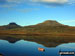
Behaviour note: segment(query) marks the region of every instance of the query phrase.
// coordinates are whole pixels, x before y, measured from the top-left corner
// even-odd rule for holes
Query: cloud
[[[18,5],[14,4],[2,4],[4,5],[0,5],[0,7],[9,8],[10,8]]]
[[[36,8],[25,8],[23,9],[17,9],[15,10],[23,13],[25,13],[30,12],[34,10],[35,10],[35,11],[40,9]]]
[[[65,3],[69,1],[67,0],[33,0],[31,1],[36,2],[47,3]]]
[[[15,10],[14,11],[22,13],[26,13],[39,10],[39,8],[18,8],[20,9],[16,8],[12,8],[8,7],[6,10],[2,10],[7,13],[7,12],[11,11]]]
[[[2,4],[6,3],[6,0],[0,0],[0,4]]]
[[[75,23],[75,20],[64,20],[66,21],[62,21],[60,22],[69,23]]]
[[[24,4],[22,5],[26,4],[29,5],[29,4],[33,5],[31,4],[38,5],[51,6],[61,6],[71,4],[69,5],[75,4],[75,0],[0,0],[0,7],[13,7],[13,6],[17,5],[17,6],[21,4],[21,5]],[[14,4],[15,4],[16,5],[14,5]]]
[[[32,0],[32,2],[42,5],[51,6],[62,6],[71,4],[75,3],[75,0]]]
[[[7,0],[8,3],[14,3],[18,4],[19,3],[24,3],[28,1],[26,0]]]

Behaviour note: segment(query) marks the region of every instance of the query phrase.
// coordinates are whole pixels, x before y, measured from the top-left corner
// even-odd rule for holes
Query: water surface
[[[59,50],[61,49],[63,51],[73,51],[74,49],[73,48],[75,47],[75,43],[68,43],[59,45],[55,47],[46,47],[41,44],[39,44],[35,42],[28,41],[24,40],[20,40],[14,43],[11,43],[6,40],[0,40],[0,53],[4,55],[5,56],[59,56]],[[38,47],[45,48],[45,52],[38,51]],[[69,56],[74,56],[72,55],[68,55]],[[67,55],[66,55],[66,56],[67,56]]]

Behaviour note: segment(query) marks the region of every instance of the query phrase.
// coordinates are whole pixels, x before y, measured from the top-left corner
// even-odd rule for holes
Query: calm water
[[[63,51],[73,51],[74,49],[73,48],[75,47],[75,43],[72,43],[62,44],[55,47],[46,47],[41,44],[35,43],[37,42],[33,42],[22,40],[20,40],[14,43],[11,43],[6,40],[0,40],[0,53],[3,54],[5,55],[3,56],[60,56],[58,53],[60,49]],[[45,52],[38,51],[38,47],[45,48]],[[69,56],[74,56],[72,55],[68,55]],[[67,56],[67,55],[63,55],[63,56]]]

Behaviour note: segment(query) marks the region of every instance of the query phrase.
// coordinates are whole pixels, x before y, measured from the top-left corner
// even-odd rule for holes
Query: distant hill
[[[61,26],[63,25],[59,23],[56,21],[52,20],[48,20],[46,21],[45,21],[42,23],[37,24],[37,25],[44,26]]]
[[[27,26],[22,29],[29,30],[30,32],[43,33],[69,33],[67,32],[74,33],[75,35],[75,27],[67,26],[69,25],[64,25],[56,21],[50,20],[46,20],[48,21],[43,21],[45,22],[41,23],[31,26]]]
[[[1,26],[0,25],[0,30],[6,30],[10,29],[21,28],[21,26],[16,24],[17,23],[12,22],[7,25]]]
[[[45,34],[43,35],[48,34],[56,34],[61,35],[62,34],[71,35],[75,35],[75,27],[67,26],[69,25],[64,25],[56,21],[52,20],[49,20],[45,21],[41,23],[35,25],[27,26],[22,27],[18,25],[15,23],[9,23],[8,25],[4,26],[0,26],[1,33],[0,34],[3,33],[1,34],[5,33],[6,35],[6,33],[11,34]],[[1,31],[4,29],[6,31]],[[2,27],[3,27],[3,28],[2,29]]]

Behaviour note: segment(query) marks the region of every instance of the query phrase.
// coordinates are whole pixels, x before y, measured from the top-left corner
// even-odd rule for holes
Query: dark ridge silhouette
[[[1,26],[0,25],[0,30],[6,30],[11,29],[20,28],[22,27],[14,22],[12,22],[7,25]]]
[[[11,43],[15,43],[20,40],[22,39],[18,38],[13,37],[15,36],[4,35],[0,35],[0,40],[9,40],[7,41]]]
[[[11,23],[10,23],[7,25],[8,29],[20,28],[21,26],[13,22]]]
[[[12,22],[7,25],[14,25],[19,26],[14,22]]]

